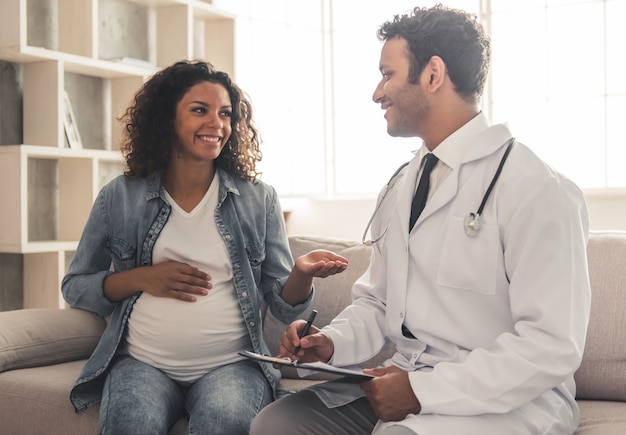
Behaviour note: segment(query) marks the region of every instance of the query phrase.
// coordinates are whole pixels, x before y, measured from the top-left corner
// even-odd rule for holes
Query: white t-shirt
[[[184,383],[194,382],[213,368],[242,359],[238,352],[250,347],[250,341],[233,285],[231,264],[229,254],[215,223],[214,212],[216,207],[219,179],[217,173],[205,196],[191,212],[187,213],[166,193],[166,197],[172,208],[172,212],[155,244],[153,252],[153,265],[170,260],[184,262],[209,274],[213,285],[207,296],[198,296],[196,302],[191,303],[169,298],[155,297],[145,292],[137,299],[129,319],[127,340],[129,353],[135,358],[162,370],[175,380]]]

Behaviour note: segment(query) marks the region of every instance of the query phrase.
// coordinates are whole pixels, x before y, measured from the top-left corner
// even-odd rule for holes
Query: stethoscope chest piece
[[[506,145],[506,149],[501,159],[497,169],[484,195],[477,212],[471,212],[467,214],[464,220],[464,229],[467,236],[472,238],[476,237],[480,229],[480,223],[478,219],[482,213],[488,198],[502,170],[504,164],[508,156],[515,141],[515,139],[511,138]]]
[[[475,238],[478,234],[481,226],[479,219],[484,209],[485,205],[496,182],[502,170],[504,164],[510,152],[515,141],[515,138],[510,138],[506,145],[506,149],[501,159],[497,169],[488,187],[476,212],[471,212],[467,214],[464,220],[464,231],[468,237]],[[387,194],[391,189],[398,175],[401,174],[402,169],[407,166],[408,162],[401,166],[392,176],[386,186],[381,198],[377,203],[376,207],[369,220],[362,238],[363,243],[374,243],[380,240],[386,232],[387,228],[384,229],[379,236],[369,242],[366,242],[366,237],[374,218]]]
[[[480,228],[479,215],[473,212],[469,212],[466,216],[464,220],[464,229],[467,236],[472,237],[476,237],[478,233]]]

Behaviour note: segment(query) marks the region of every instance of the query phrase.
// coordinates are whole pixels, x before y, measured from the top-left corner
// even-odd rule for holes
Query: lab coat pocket
[[[465,232],[464,221],[462,217],[452,216],[444,240],[437,278],[437,284],[448,287],[472,291],[486,295],[494,295],[496,291],[497,268],[499,245],[499,234],[497,225],[488,225],[483,222],[478,233],[475,237],[468,236]]]

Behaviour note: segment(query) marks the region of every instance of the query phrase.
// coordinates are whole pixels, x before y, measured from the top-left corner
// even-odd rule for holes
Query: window
[[[370,98],[379,79],[378,64],[381,46],[376,36],[377,27],[395,14],[406,12],[415,5],[414,1],[402,0],[362,3],[337,0],[304,0],[296,2],[273,0],[262,3],[278,3],[287,8],[283,18],[276,12],[249,19],[250,44],[240,57],[248,70],[250,83],[239,81],[251,96],[264,142],[263,179],[276,187],[281,196],[315,195],[331,197],[355,195],[375,195],[398,165],[412,158],[411,151],[422,145],[419,139],[401,139],[388,137],[382,111]],[[443,3],[478,14],[492,38],[492,63],[488,86],[483,101],[483,109],[493,122],[508,122],[517,138],[558,170],[574,180],[582,188],[626,187],[626,172],[622,168],[626,155],[626,137],[622,127],[626,109],[626,0],[529,0],[514,2],[507,0],[456,0]],[[426,7],[436,2],[420,2]]]
[[[415,0],[388,0],[384,2],[370,2],[364,7],[357,7],[344,1],[332,1],[332,25],[331,32],[333,68],[334,157],[333,161],[334,181],[332,192],[336,195],[377,193],[400,164],[413,158],[412,151],[422,146],[419,138],[392,138],[387,134],[386,123],[379,105],[373,103],[372,97],[375,87],[380,80],[379,61],[382,44],[378,39],[376,33],[381,24],[395,15],[407,12],[415,6]],[[478,13],[478,0],[447,1],[447,6],[463,8],[474,13]],[[425,2],[419,2],[423,6],[430,6]]]
[[[518,139],[525,143],[550,164],[571,178],[582,188],[601,188],[626,186],[626,174],[622,168],[626,155],[626,143],[622,126],[626,110],[626,30],[623,25],[626,14],[626,2],[622,0],[589,1],[571,0],[557,0],[514,2],[503,0],[492,0],[489,21],[493,44],[493,59],[489,105],[492,121],[497,122],[507,119]]]

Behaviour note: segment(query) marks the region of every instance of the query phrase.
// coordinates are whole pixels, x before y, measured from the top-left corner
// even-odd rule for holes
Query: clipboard
[[[373,379],[375,376],[364,373],[362,369],[358,368],[348,368],[336,367],[322,362],[302,363],[285,358],[264,355],[248,351],[240,352],[238,353],[247,358],[257,361],[292,367],[298,369],[329,373],[346,377],[356,381],[361,381]]]

